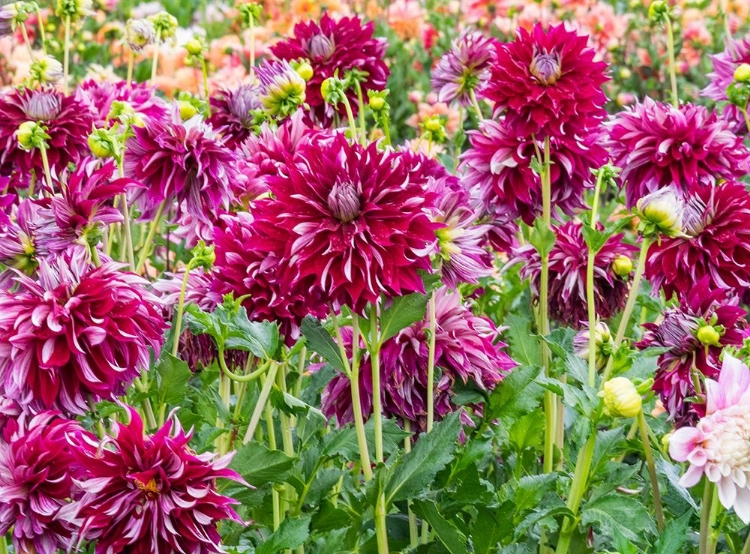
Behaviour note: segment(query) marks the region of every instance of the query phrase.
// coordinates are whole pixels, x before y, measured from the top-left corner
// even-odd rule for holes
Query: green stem
[[[750,118],[748,114],[748,112],[746,108],[744,109],[740,108],[741,111],[744,117],[745,123],[748,130],[748,133],[750,133]]]
[[[623,312],[615,339],[615,350],[619,348],[623,341],[628,327],[629,321],[635,305],[639,291],[642,278],[645,270],[646,260],[651,243],[651,239],[643,237],[637,267],[631,284],[631,288],[627,302]]]
[[[407,503],[409,525],[410,547],[415,548],[419,545],[419,540],[416,515],[411,509],[412,503],[409,499]],[[404,451],[408,454],[411,450],[411,443],[412,439],[411,434],[404,438]],[[407,433],[411,433],[411,426],[410,421],[404,419],[404,429]]]
[[[154,81],[157,74],[158,62],[161,40],[161,29],[157,29],[155,38],[153,58],[152,64],[151,79],[152,86]]]
[[[205,57],[201,54],[201,64],[203,80],[204,91],[207,108],[207,114],[209,118],[211,115],[210,98],[208,80],[208,72]]]
[[[64,64],[63,73],[64,73],[63,80],[63,89],[66,95],[69,93],[69,86],[68,82],[69,68],[70,46],[71,22],[71,16],[66,14],[64,24],[64,51],[63,66]]]
[[[34,6],[35,12],[37,16],[37,22],[39,30],[40,39],[42,46],[43,55],[47,56],[46,41],[46,32],[44,26],[44,22],[40,8],[37,2]]]
[[[389,117],[382,117],[382,127],[384,135],[386,145],[391,145],[392,141],[391,140],[390,126],[389,121]]]
[[[380,352],[379,321],[377,313],[377,306],[373,303],[370,307],[370,338],[368,342],[371,360],[374,429],[376,457],[376,463],[383,463],[384,459],[383,434],[382,427],[382,406],[381,387],[380,364]],[[358,325],[358,316],[353,313],[353,321]]]
[[[750,532],[749,532],[746,540],[742,549],[741,554],[750,554]]]
[[[21,23],[20,27],[23,39],[28,51],[29,56],[32,63],[34,61],[34,57],[32,47],[30,43],[27,31],[25,25],[25,23]]]
[[[596,383],[596,313],[594,279],[594,275],[596,252],[589,247],[587,266],[587,283],[586,285],[589,333],[589,353],[588,360],[589,366],[588,381],[589,387],[595,387]],[[598,173],[595,188],[594,198],[591,215],[591,228],[596,230],[598,215],[599,199],[604,173],[601,169]]]
[[[133,79],[134,66],[135,58],[133,50],[129,48],[129,53],[127,71],[127,86],[130,87]]]
[[[578,517],[578,513],[586,488],[593,458],[597,435],[595,426],[592,426],[591,433],[581,452],[577,460],[573,481],[571,485],[570,494],[567,502],[567,506],[575,517],[566,519],[561,532],[556,551],[556,554],[567,554],[573,534],[577,526]]]
[[[96,245],[90,245],[89,247],[90,255],[91,253],[92,262],[95,267],[99,267],[102,265]]]
[[[54,192],[49,164],[46,147],[43,143],[39,148],[42,161],[45,178],[45,182],[48,188],[50,194],[54,194]],[[59,183],[62,189],[64,186],[62,182]]]
[[[3,535],[0,539],[0,554],[8,554],[8,549],[6,535]]]
[[[257,427],[274,383],[278,369],[278,364],[272,361],[268,372],[266,376],[257,402],[255,406],[243,440],[243,445],[249,443],[253,436]]]
[[[361,83],[357,80],[355,83],[355,88],[357,96],[359,106],[358,113],[361,138],[363,145],[366,141],[366,126],[365,107]]]
[[[667,14],[665,18],[667,34],[667,41],[669,61],[669,67],[671,88],[672,102],[675,108],[679,108],[679,100],[676,76],[676,63],[674,47],[674,37],[673,28],[671,20],[671,16]]]
[[[270,450],[277,450],[277,446],[275,432],[272,407],[270,403],[265,403],[265,416]],[[272,490],[273,530],[275,531],[279,528],[281,521],[280,496],[278,492],[274,486]]]
[[[141,274],[145,266],[145,263],[152,250],[154,240],[157,229],[161,221],[162,216],[166,206],[167,200],[166,198],[160,205],[154,219],[150,224],[148,234],[145,240],[144,245],[141,251],[136,269],[136,274]]]
[[[386,523],[385,492],[382,492],[377,499],[375,509],[375,522],[378,554],[388,554],[389,552],[388,537]]]
[[[719,509],[719,504],[717,496],[718,491],[715,483],[710,482],[706,477],[702,506],[701,509],[700,532],[699,554],[715,554],[718,536],[714,534],[714,527]]]
[[[474,110],[480,123],[484,118],[481,108],[476,97],[475,91],[472,88],[469,93],[472,107]]]
[[[282,435],[283,451],[288,457],[293,458],[295,454],[294,450],[293,439],[289,416],[281,411],[279,411],[279,417]],[[288,503],[293,502],[294,488],[288,482],[285,486],[285,494],[281,503],[281,509],[282,519],[284,518]],[[286,394],[286,367],[284,364],[277,373],[276,378],[277,385],[282,392]]]
[[[720,2],[723,19],[725,35],[725,41],[729,50],[731,55],[734,57],[736,54],[734,46],[732,42],[732,35],[730,27],[729,16],[729,9],[727,0],[722,0]]]
[[[433,290],[429,303],[429,335],[428,356],[427,379],[427,414],[426,431],[431,433],[434,423],[434,408],[435,386],[434,382],[436,343],[436,304],[435,293]]]
[[[350,103],[345,95],[342,101],[344,104],[350,129],[351,134],[351,138],[353,142],[359,142],[359,134],[358,130]]]
[[[255,82],[255,33],[254,18],[251,14],[249,23],[250,37],[250,70],[251,82]]]
[[[142,404],[144,410],[144,414],[146,417],[146,421],[148,428],[153,430],[157,428],[157,424],[152,405],[149,399],[145,399]]]
[[[662,533],[665,527],[664,515],[658,481],[653,453],[651,448],[647,422],[643,410],[638,417],[639,424],[644,453],[646,458],[651,484],[658,529]]]
[[[174,329],[173,336],[172,356],[177,358],[181,333],[182,321],[184,313],[186,291],[190,273],[191,265],[187,264],[181,286],[177,309],[173,324]],[[221,352],[219,357],[223,358],[223,352]]]

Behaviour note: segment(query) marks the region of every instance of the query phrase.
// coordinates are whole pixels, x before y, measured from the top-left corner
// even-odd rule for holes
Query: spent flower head
[[[156,31],[153,23],[148,19],[129,19],[125,28],[125,39],[130,49],[136,52],[140,52],[144,48],[154,42],[156,35]]]
[[[48,55],[32,62],[31,66],[29,70],[29,75],[32,81],[41,84],[55,84],[62,80],[63,76],[63,66],[57,59],[50,55]]]
[[[74,19],[82,18],[91,14],[93,5],[91,0],[57,0],[56,14],[61,17]]]

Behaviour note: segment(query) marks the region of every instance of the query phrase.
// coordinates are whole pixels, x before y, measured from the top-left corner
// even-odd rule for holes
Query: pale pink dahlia
[[[609,137],[607,144],[612,156],[614,165],[622,168],[620,178],[625,187],[628,208],[632,208],[640,198],[658,189],[672,185],[676,186],[686,193],[693,187],[714,185],[719,179],[736,179],[750,172],[750,151],[742,144],[742,138],[734,134],[729,123],[718,118],[716,112],[710,112],[704,107],[691,104],[683,104],[678,108],[646,98],[643,103],[619,113],[609,124]]]
[[[120,271],[118,264],[108,263],[98,268],[91,268],[83,258],[64,256],[48,262],[40,261],[38,281],[19,274],[16,278],[17,291],[0,291],[0,377],[6,395],[33,409],[58,408],[69,414],[81,414],[88,411],[88,400],[111,399],[121,394],[136,376],[148,369],[151,355],[158,355],[166,326],[158,310],[158,300],[145,289],[146,281],[133,274]]]
[[[427,214],[432,202],[431,196],[407,178],[410,170],[397,153],[380,151],[375,143],[367,147],[349,143],[342,134],[325,141],[302,146],[281,175],[268,179],[276,200],[257,203],[254,212],[255,219],[267,228],[266,238],[287,244],[285,255],[293,281],[304,281],[310,277],[334,306],[347,305],[360,312],[368,302],[376,302],[382,294],[393,296],[424,290],[419,271],[431,271],[430,254],[436,241],[434,232],[440,225],[431,222]]]
[[[554,228],[557,238],[549,257],[549,309],[550,317],[564,324],[580,329],[587,320],[586,272],[588,263],[588,247],[583,237],[582,224],[570,221]],[[595,256],[594,280],[596,312],[601,319],[608,319],[623,308],[629,289],[628,279],[619,276],[614,272],[613,263],[619,256],[630,257],[636,248],[622,242],[623,234],[618,234],[609,238]],[[520,275],[530,279],[533,293],[538,296],[541,271],[541,257],[533,245],[525,245],[516,250],[515,262],[525,262]]]
[[[100,441],[84,431],[72,437],[77,460],[85,472],[85,478],[78,483],[83,492],[82,496],[64,511],[64,517],[79,528],[78,543],[85,540],[96,542],[95,554],[154,554],[159,553],[204,554],[223,552],[216,522],[227,519],[243,523],[232,507],[237,502],[217,492],[217,479],[227,479],[243,483],[242,479],[235,471],[228,469],[233,453],[217,459],[213,453],[197,454],[188,446],[193,432],[185,433],[176,417],[172,417],[154,435],[144,435],[143,423],[135,409],[129,408],[130,420],[128,424],[117,423],[113,434]]]
[[[608,80],[605,71],[607,66],[605,62],[595,61],[595,50],[587,46],[588,36],[578,36],[575,31],[567,31],[563,23],[549,28],[546,32],[539,22],[530,33],[521,27],[514,42],[497,44],[495,57],[491,65],[491,77],[482,91],[482,96],[494,102],[496,114],[503,112],[517,134],[524,136],[536,135],[538,139],[548,136],[562,136],[572,132],[581,133],[597,127],[606,117],[604,106],[607,100],[601,86]]]
[[[750,37],[739,40],[732,40],[724,52],[711,56],[714,72],[707,74],[710,81],[709,85],[701,91],[702,95],[718,102],[727,102],[728,98],[726,93],[727,87],[734,81],[734,72],[740,64],[750,63]],[[728,103],[723,107],[722,118],[729,122],[732,130],[739,135],[743,135],[749,132],[743,115],[737,106]]]
[[[471,105],[471,93],[482,87],[488,80],[490,76],[489,65],[494,53],[494,48],[497,40],[491,37],[487,37],[478,31],[466,31],[451,44],[451,48],[441,57],[432,73],[432,88],[438,95],[438,102],[450,103],[455,100],[465,106]]]
[[[462,166],[466,186],[476,191],[487,207],[495,205],[520,215],[527,224],[533,224],[534,219],[542,213],[542,190],[540,176],[532,170],[532,162],[544,147],[543,140],[535,140],[519,135],[512,122],[507,119],[499,121],[484,120],[480,125],[480,129],[469,134],[471,146],[462,156]],[[599,132],[589,132],[579,136],[572,133],[562,137],[551,136],[551,202],[556,213],[571,214],[583,205],[583,189],[593,187],[594,181],[590,168],[598,168],[607,161],[607,152],[600,144],[602,136]]]
[[[55,554],[59,550],[65,551],[70,547],[71,527],[58,518],[61,509],[69,503],[72,496],[75,473],[75,459],[66,436],[80,429],[77,423],[64,418],[58,412],[43,412],[37,415],[22,414],[5,428],[0,443],[0,535],[4,535],[12,529],[12,538],[15,551],[19,553]]]
[[[646,275],[650,280],[656,293],[662,288],[669,299],[674,294],[687,295],[703,277],[708,277],[712,288],[730,288],[740,295],[750,288],[750,195],[743,184],[738,182],[729,182],[709,187],[695,187],[688,197],[683,218],[683,232],[686,236],[673,238],[663,237],[660,242],[651,246],[646,267]]]
[[[669,441],[669,455],[678,462],[688,462],[688,469],[679,481],[682,486],[691,487],[699,483],[704,475],[708,481],[717,485],[719,500],[725,508],[732,509],[745,524],[750,524],[750,371],[747,366],[729,354],[725,354],[718,380],[708,379],[704,383],[706,391],[706,412],[694,427],[684,427],[674,432]]]

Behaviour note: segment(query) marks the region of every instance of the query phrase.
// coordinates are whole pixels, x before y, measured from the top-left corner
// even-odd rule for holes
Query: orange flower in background
[[[418,103],[418,112],[410,117],[407,121],[407,125],[418,129],[421,123],[430,117],[436,115],[447,116],[446,126],[446,130],[452,134],[458,129],[459,121],[459,111],[450,107],[445,103],[432,101],[432,103],[422,102]],[[434,100],[434,94],[428,95],[428,100]]]
[[[397,36],[403,40],[410,40],[420,38],[422,34],[426,16],[426,12],[418,0],[395,0],[386,10],[387,21]]]

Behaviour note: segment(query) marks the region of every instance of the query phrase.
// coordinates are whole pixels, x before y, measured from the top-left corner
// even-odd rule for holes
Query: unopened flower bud
[[[155,29],[153,23],[147,19],[136,20],[131,19],[126,23],[125,34],[125,39],[130,49],[136,52],[139,52],[148,45],[154,42],[155,38]]]
[[[625,80],[629,79],[632,75],[632,74],[631,70],[625,67],[622,67],[618,72],[620,79]]]
[[[718,329],[711,325],[706,324],[699,327],[695,333],[696,338],[705,346],[721,346],[720,340],[723,334],[723,329]]]
[[[154,26],[157,36],[159,36],[161,40],[165,40],[174,36],[178,26],[178,20],[168,12],[162,11],[162,12],[149,16],[148,18]]]
[[[207,246],[203,240],[199,240],[197,245],[193,248],[192,253],[193,257],[189,264],[190,269],[200,267],[210,270],[212,268],[216,258],[214,245]]]
[[[605,322],[599,322],[594,326],[596,357],[596,367],[599,371],[604,368],[612,355],[614,348],[614,342],[609,328]],[[576,334],[573,340],[573,348],[576,355],[583,359],[588,360],[589,355],[590,337],[590,333],[589,329],[583,329]]]
[[[179,101],[178,104],[180,116],[183,121],[188,120],[197,114],[198,112],[197,108],[191,103],[187,101]]]
[[[63,66],[57,59],[49,55],[47,55],[33,62],[30,68],[30,74],[33,79],[41,84],[54,84],[59,82],[63,77]]]
[[[734,81],[726,88],[726,93],[729,103],[734,105],[745,111],[750,101],[750,81],[743,82],[741,81]]]
[[[666,187],[649,194],[638,201],[636,207],[638,214],[642,220],[643,232],[645,236],[661,233],[669,237],[674,237],[682,234],[684,203],[682,195],[673,187]]]
[[[385,99],[381,97],[376,96],[369,99],[369,104],[370,108],[374,111],[378,111],[382,110],[385,105]]]
[[[299,61],[295,61],[291,62],[291,65],[295,70],[305,81],[309,81],[313,77],[314,73],[313,69],[310,63],[306,60]]]
[[[649,5],[648,16],[651,22],[658,22],[662,20],[665,16],[668,16],[668,7],[666,3],[662,0],[656,0]]]
[[[92,13],[92,7],[93,5],[92,0],[58,0],[57,4],[56,13],[59,16],[64,18],[67,17],[74,19],[83,17]]]
[[[632,273],[633,269],[633,263],[631,259],[627,256],[623,255],[619,255],[615,257],[612,263],[612,269],[615,274],[620,277],[627,277]]]
[[[750,63],[743,63],[736,68],[733,76],[735,81],[745,83],[750,81]]]
[[[604,384],[603,390],[598,393],[598,396],[603,398],[606,412],[611,416],[628,418],[635,417],[640,414],[642,407],[642,398],[631,381],[624,377],[615,377]]]
[[[199,38],[194,38],[186,43],[185,47],[188,53],[193,56],[198,56],[202,54],[203,50],[203,45]]]
[[[40,148],[46,147],[46,140],[50,138],[41,124],[33,121],[28,121],[19,125],[15,135],[20,147],[24,150],[29,151]]]
[[[94,156],[100,158],[107,158],[113,156],[115,150],[114,139],[109,133],[107,129],[95,129],[89,136],[87,140],[91,151]]]

